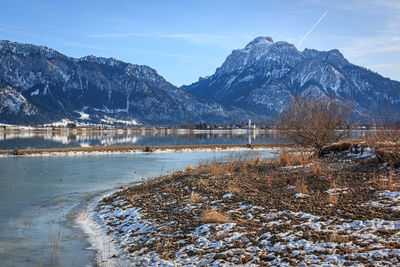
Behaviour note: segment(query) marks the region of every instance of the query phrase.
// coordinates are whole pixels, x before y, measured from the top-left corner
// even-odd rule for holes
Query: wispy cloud
[[[299,48],[307,37],[308,37],[317,25],[321,22],[328,12],[329,11],[325,11],[319,18],[316,22],[311,28],[304,36],[300,41],[297,46]]]
[[[400,52],[400,36],[391,36],[383,35],[385,36],[365,37],[361,37],[343,38],[348,45],[339,48],[345,55],[351,58],[357,58],[362,57],[366,55],[378,54],[388,52]],[[337,38],[342,38],[341,36]]]
[[[159,38],[172,39],[179,39],[195,43],[212,43],[218,41],[231,39],[231,36],[216,35],[198,34],[176,33],[171,34],[153,33],[101,33],[99,34],[91,34],[87,36],[90,38],[118,38],[141,37]]]

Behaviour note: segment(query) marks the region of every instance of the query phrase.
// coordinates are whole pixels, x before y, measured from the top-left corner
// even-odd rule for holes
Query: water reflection
[[[185,130],[181,129],[173,131],[159,130],[146,131],[119,130],[105,131],[80,131],[76,130],[52,131],[33,131],[3,132],[0,138],[0,149],[19,149],[40,148],[63,147],[78,147],[95,146],[118,145],[144,145],[148,146],[175,145],[191,145],[214,144],[256,144],[267,143],[274,144],[283,142],[278,132],[273,130],[259,130],[255,131],[241,130],[211,130],[203,131]]]

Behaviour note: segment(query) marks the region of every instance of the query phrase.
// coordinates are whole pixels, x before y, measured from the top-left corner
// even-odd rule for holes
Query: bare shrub
[[[202,222],[207,223],[226,223],[233,222],[224,215],[215,210],[212,210],[205,213],[202,218]]]
[[[332,97],[319,99],[313,99],[307,96],[298,96],[292,99],[291,103],[287,106],[285,111],[278,117],[278,126],[283,132],[284,136],[288,141],[292,141],[299,145],[306,147],[311,147],[320,155],[324,147],[340,140],[346,133],[349,125],[350,105],[339,102]]]
[[[387,162],[393,166],[400,167],[400,123],[393,119],[381,120],[376,123],[372,123],[370,127],[374,130],[368,132],[365,142],[367,146],[373,147],[375,150],[375,154],[379,162]]]

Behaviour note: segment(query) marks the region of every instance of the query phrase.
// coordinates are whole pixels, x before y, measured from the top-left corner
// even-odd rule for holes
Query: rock
[[[153,152],[153,149],[151,147],[147,146],[146,146],[143,151],[146,152]]]
[[[308,240],[310,236],[310,233],[308,231],[304,231],[303,234],[303,239],[304,239]]]

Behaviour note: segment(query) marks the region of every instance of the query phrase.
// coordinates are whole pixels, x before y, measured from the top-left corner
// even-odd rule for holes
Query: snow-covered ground
[[[247,205],[240,205],[237,209],[232,209],[230,213],[242,212],[250,220],[253,216],[253,211],[257,211],[257,215],[265,218],[268,222],[260,223],[260,227],[266,230],[258,232],[258,241],[256,245],[248,240],[248,235],[241,226],[236,223],[205,223],[198,226],[193,230],[191,243],[185,244],[185,240],[181,241],[184,245],[177,251],[173,260],[161,259],[162,255],[148,249],[147,245],[170,239],[161,235],[157,237],[157,230],[167,225],[158,225],[143,218],[140,208],[136,208],[120,198],[116,198],[112,204],[103,206],[97,215],[92,210],[88,219],[85,223],[91,240],[99,253],[99,258],[111,263],[118,259],[131,264],[162,265],[168,266],[185,265],[197,265],[230,266],[235,258],[246,257],[251,258],[249,266],[253,260],[260,258],[267,261],[269,265],[287,265],[310,264],[330,266],[374,263],[380,265],[400,265],[400,248],[398,244],[400,240],[400,222],[380,219],[364,220],[353,220],[338,217],[334,220],[327,220],[322,216],[316,216],[309,213],[286,211],[263,213],[263,207]],[[397,204],[391,207],[396,210],[400,209],[399,193],[378,192],[386,197],[395,195],[394,199]],[[129,248],[142,245],[143,249],[129,253]],[[196,205],[188,204],[187,209],[195,209]],[[244,248],[236,247],[236,243],[245,244]],[[104,241],[109,245],[110,249],[104,249]],[[216,252],[224,251],[219,255],[220,259],[216,259]],[[104,233],[112,234],[102,240]],[[194,253],[203,250],[204,254]],[[166,224],[173,224],[177,222],[171,221]],[[375,205],[372,203],[363,205]],[[178,231],[175,235],[181,235]],[[97,206],[93,204],[92,209]]]

